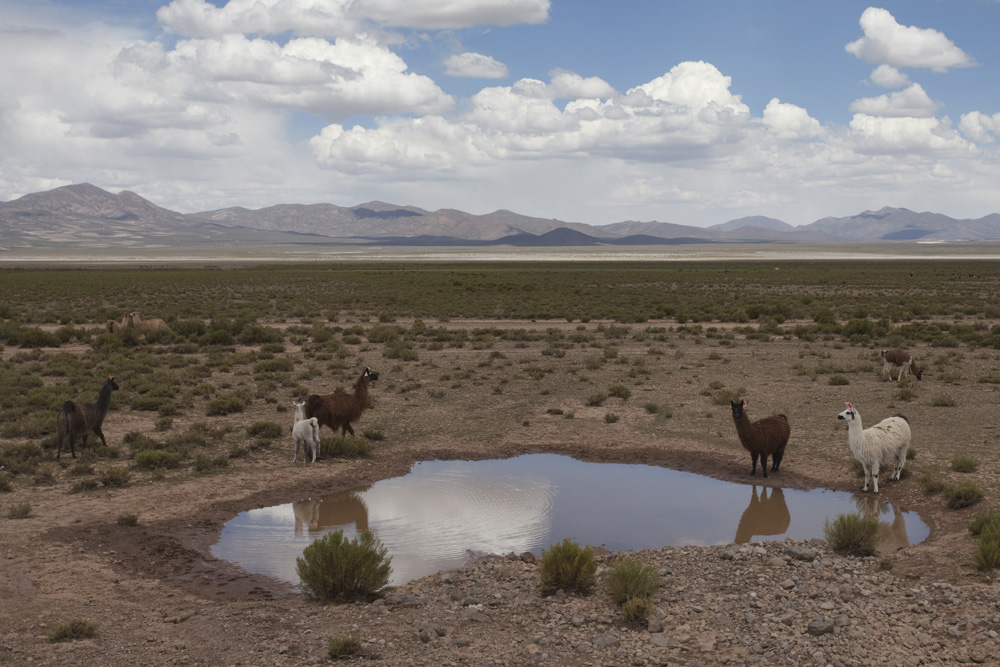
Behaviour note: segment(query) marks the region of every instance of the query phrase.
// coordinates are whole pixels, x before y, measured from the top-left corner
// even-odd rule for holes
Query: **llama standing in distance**
[[[144,335],[152,331],[166,329],[170,329],[163,319],[157,318],[142,320],[138,311],[133,311],[129,316],[132,325]]]
[[[314,417],[306,419],[304,415],[305,401],[294,401],[293,405],[295,409],[292,432],[294,447],[293,463],[296,462],[300,447],[302,447],[304,463],[308,461],[311,449],[312,460],[315,464],[320,446],[319,425],[318,420]]]
[[[778,414],[763,418],[755,422],[751,422],[746,412],[746,399],[739,402],[731,401],[732,414],[739,439],[744,448],[750,452],[752,461],[751,474],[755,476],[758,458],[761,460],[763,477],[768,477],[767,457],[772,456],[772,472],[778,472],[790,434],[790,427],[786,415]]]
[[[863,428],[860,413],[848,402],[845,410],[838,414],[838,420],[848,420],[849,447],[853,455],[863,466],[865,478],[863,492],[868,490],[869,479],[874,481],[874,493],[879,493],[878,478],[880,465],[895,465],[889,480],[899,480],[904,466],[911,437],[911,431],[907,418],[901,415],[890,417],[867,429]]]
[[[109,376],[99,393],[97,402],[93,404],[76,405],[73,401],[67,400],[60,411],[57,419],[58,437],[57,460],[60,458],[63,441],[68,437],[72,457],[76,459],[75,450],[75,440],[78,435],[82,437],[81,445],[85,447],[90,432],[95,433],[106,447],[106,440],[101,427],[110,405],[112,391],[120,389],[113,377]]]
[[[922,376],[922,370],[917,366],[915,361],[910,353],[899,349],[882,350],[881,355],[884,360],[883,373],[888,374],[889,379],[892,379],[891,371],[893,367],[900,368],[896,380],[897,382],[911,372],[919,382]]]
[[[128,322],[129,314],[125,312],[120,323],[113,320],[108,320],[106,327],[108,333],[114,333],[127,326]]]
[[[342,436],[349,432],[353,437],[354,431],[351,424],[359,419],[368,406],[369,400],[369,383],[378,379],[378,375],[367,366],[354,385],[354,394],[338,393],[324,395],[312,394],[306,399],[305,410],[306,418],[317,418],[320,426],[327,426],[335,432],[340,427]]]

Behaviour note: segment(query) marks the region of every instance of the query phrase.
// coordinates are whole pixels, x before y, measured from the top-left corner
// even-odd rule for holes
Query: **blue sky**
[[[627,0],[280,0],[0,1],[0,144],[0,201],[72,183],[89,182],[113,192],[129,189],[164,207],[188,213],[225,207],[327,202],[347,207],[375,200],[430,209],[455,208],[478,214],[505,208],[526,215],[597,224],[644,219],[704,226],[750,215],[770,216],[797,225],[890,205],[972,219],[1000,211],[1000,45],[1000,0],[903,0],[873,4],[862,2]]]

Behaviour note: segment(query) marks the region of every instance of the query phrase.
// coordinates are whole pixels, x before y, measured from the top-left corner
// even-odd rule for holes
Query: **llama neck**
[[[111,399],[112,389],[111,385],[105,385],[99,394],[96,406],[99,416],[103,417],[109,408]]]
[[[304,406],[295,405],[294,421],[300,421],[304,419]]]
[[[368,399],[368,391],[369,385],[367,377],[363,376],[356,382],[354,396],[356,401],[362,405],[367,405]]]

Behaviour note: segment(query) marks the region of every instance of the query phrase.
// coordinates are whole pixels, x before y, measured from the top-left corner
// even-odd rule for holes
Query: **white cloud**
[[[862,98],[851,103],[850,110],[854,112],[875,116],[910,117],[928,118],[934,116],[941,104],[931,99],[919,84],[914,83],[904,90],[869,98]]]
[[[892,89],[905,87],[910,84],[910,80],[908,76],[891,65],[881,64],[872,72],[870,78],[871,82],[880,87]]]
[[[857,140],[856,150],[861,153],[870,153],[887,155],[908,153],[929,155],[942,154],[955,156],[970,155],[975,152],[975,147],[964,139],[951,127],[947,119],[905,117],[879,117],[858,113],[851,119],[850,128]]]
[[[822,131],[821,124],[815,119],[810,117],[807,110],[792,104],[782,103],[778,98],[774,98],[769,101],[763,115],[763,122],[774,136],[780,139],[809,139],[819,136]]]
[[[552,93],[554,98],[569,99],[594,99],[611,97],[618,94],[612,86],[605,81],[597,77],[591,77],[585,78],[571,71],[559,69],[549,72]]]
[[[859,22],[866,36],[844,46],[846,51],[867,62],[890,65],[897,68],[902,67],[928,68],[941,73],[953,67],[966,67],[975,65],[974,60],[958,47],[942,33],[936,30],[900,25],[886,9],[870,7],[863,12]]]
[[[1000,113],[993,114],[992,116],[976,111],[963,115],[960,119],[959,127],[963,135],[970,140],[977,143],[991,143],[995,140],[993,135],[1000,134]]]
[[[452,76],[487,78],[503,78],[509,75],[508,68],[502,63],[489,56],[471,52],[468,52],[451,56],[445,60],[446,69],[445,73]]]
[[[231,0],[220,8],[205,0],[173,0],[170,4],[160,8],[157,13],[158,21],[168,30],[184,35],[207,37],[218,37],[229,34],[273,35],[288,32],[304,36],[341,37],[356,35],[371,27],[434,29],[452,29],[480,25],[506,26],[522,23],[542,23],[547,19],[550,6],[549,0],[453,0],[447,3],[436,0]]]

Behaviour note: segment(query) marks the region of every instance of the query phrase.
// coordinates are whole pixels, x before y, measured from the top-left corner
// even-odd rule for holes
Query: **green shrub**
[[[828,384],[832,386],[845,386],[850,384],[850,380],[846,376],[840,375],[831,375],[828,380]]]
[[[628,388],[621,384],[609,387],[608,392],[609,396],[617,397],[627,401],[631,397],[631,392]]]
[[[973,555],[973,563],[979,570],[991,570],[1000,567],[1000,533],[995,530],[989,530],[979,535],[976,550]]]
[[[620,606],[632,598],[651,598],[663,584],[662,579],[654,568],[634,558],[622,558],[615,563],[605,577],[605,588],[614,602]]]
[[[950,509],[961,509],[978,503],[984,496],[983,491],[977,486],[971,482],[963,482],[957,485],[947,487],[944,492],[947,505]]]
[[[630,625],[637,626],[641,626],[645,625],[654,607],[650,599],[643,597],[635,597],[627,600],[621,605],[621,609],[624,620]]]
[[[828,519],[824,521],[824,533],[829,546],[837,553],[842,555],[863,556],[871,556],[877,552],[879,524],[877,516],[870,514],[862,516],[856,513],[838,515],[831,525]]]
[[[70,488],[70,493],[78,493],[92,491],[98,489],[99,484],[96,478],[85,478],[80,480]]]
[[[340,437],[335,436],[321,439],[320,454],[325,457],[342,458],[354,459],[369,456],[374,447],[373,443],[366,438],[347,435],[348,436]]]
[[[332,660],[338,660],[352,657],[360,654],[361,650],[361,643],[358,633],[353,632],[346,637],[330,637],[328,640],[328,657]]]
[[[246,399],[241,395],[232,393],[225,395],[216,397],[210,400],[206,407],[206,416],[221,416],[243,412],[247,404]]]
[[[977,513],[969,523],[968,529],[973,536],[977,536],[985,532],[996,532],[1000,533],[1000,511],[991,509]]]
[[[32,510],[31,504],[26,501],[10,505],[8,512],[8,519],[24,519],[30,517]]]
[[[181,455],[177,453],[151,449],[139,452],[135,458],[135,467],[146,470],[169,469],[173,469],[179,467],[181,460]]]
[[[554,544],[547,549],[542,549],[541,580],[540,589],[543,595],[550,595],[559,590],[573,591],[583,594],[589,592],[595,584],[597,565],[592,547],[583,547],[566,537],[562,543]]]
[[[198,454],[195,458],[193,466],[195,471],[205,473],[228,467],[229,463],[229,458],[227,454],[221,454],[213,457],[203,454]]]
[[[5,471],[0,471],[0,493],[7,493],[12,491],[13,489],[10,475]]]
[[[957,404],[952,397],[945,395],[941,395],[932,399],[932,405],[936,407],[953,407]]]
[[[923,473],[919,479],[919,483],[921,487],[926,494],[934,494],[939,493],[945,490],[946,486],[945,482],[936,477],[933,473],[928,471],[928,472]]]
[[[107,487],[124,487],[128,485],[130,478],[130,473],[128,469],[124,467],[113,466],[105,469],[101,476],[101,483]]]
[[[257,421],[247,427],[246,431],[249,436],[261,438],[277,439],[283,436],[288,432],[290,433],[290,429],[286,432],[286,428],[277,423],[269,421]]]
[[[589,396],[586,400],[586,405],[594,407],[598,407],[602,405],[608,399],[608,395],[604,393],[594,393]]]
[[[605,413],[604,419],[605,423],[609,424],[619,422],[620,416],[614,413]]]
[[[650,414],[655,414],[659,412],[659,405],[653,402],[649,402],[644,405],[645,411]]]
[[[127,513],[125,514],[120,514],[117,518],[117,524],[122,527],[135,527],[138,523],[138,515],[133,513]]]
[[[978,462],[973,458],[967,455],[957,455],[951,460],[952,469],[957,472],[966,473],[971,473],[976,471],[978,467]]]
[[[96,637],[99,623],[92,622],[82,618],[78,618],[63,624],[57,625],[50,630],[48,636],[49,640],[53,642],[71,641]]]
[[[336,530],[316,540],[304,549],[302,556],[296,559],[296,570],[305,593],[321,602],[332,601],[341,602],[366,599],[379,594],[388,586],[392,569],[388,551],[370,531],[366,530],[353,540],[345,540],[342,530]]]

